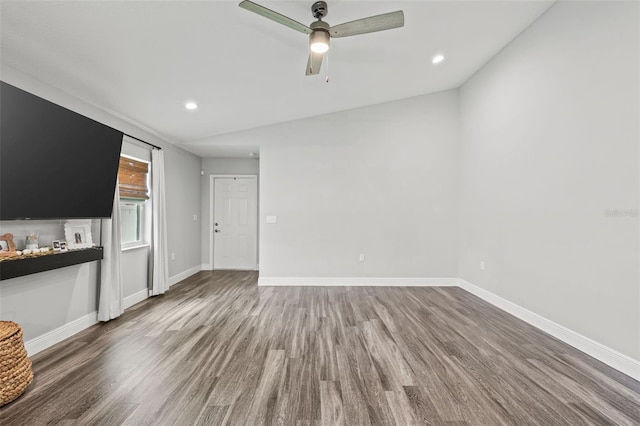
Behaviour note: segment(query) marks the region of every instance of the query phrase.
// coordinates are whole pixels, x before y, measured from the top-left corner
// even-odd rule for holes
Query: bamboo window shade
[[[121,198],[125,198],[146,200],[149,199],[149,190],[147,185],[148,163],[125,157],[120,157],[118,174],[119,186],[119,193]]]

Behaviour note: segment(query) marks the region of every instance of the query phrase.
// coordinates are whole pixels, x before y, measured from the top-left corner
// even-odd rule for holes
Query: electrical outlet
[[[359,254],[359,260],[360,262],[364,262],[365,260],[365,255],[363,254]]]
[[[277,223],[277,216],[266,216],[266,223],[275,224]]]
[[[481,271],[484,271],[485,269],[485,263],[484,261],[480,261],[479,267]]]
[[[171,253],[171,261],[175,261],[175,253]]]
[[[193,215],[193,220],[196,221],[198,220],[198,215],[196,214]]]

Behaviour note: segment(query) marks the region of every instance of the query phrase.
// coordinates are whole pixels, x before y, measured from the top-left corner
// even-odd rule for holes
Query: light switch
[[[198,220],[198,215],[196,214],[193,215],[193,220],[196,221]]]
[[[266,223],[270,223],[273,224],[277,223],[277,216],[266,216]]]

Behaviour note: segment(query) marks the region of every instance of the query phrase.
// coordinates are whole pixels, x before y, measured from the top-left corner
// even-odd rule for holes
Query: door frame
[[[259,270],[259,214],[259,186],[258,175],[254,174],[210,174],[209,182],[210,186],[210,191],[209,195],[210,201],[209,206],[210,210],[209,221],[209,260],[210,270],[215,270],[214,259],[214,232],[215,212],[215,178],[245,178],[254,179],[256,182],[255,204],[256,208],[256,234],[255,239],[256,255],[256,264],[254,270]]]

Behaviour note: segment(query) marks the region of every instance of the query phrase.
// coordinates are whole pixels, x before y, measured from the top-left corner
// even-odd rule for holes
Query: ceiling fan
[[[274,11],[248,0],[244,0],[238,6],[293,29],[309,35],[310,52],[305,75],[319,74],[324,54],[329,50],[330,38],[337,38],[369,33],[396,28],[404,26],[404,15],[402,10],[360,19],[337,25],[331,26],[322,20],[328,13],[328,7],[326,1],[316,1],[311,8],[312,14],[316,21],[307,26]]]

